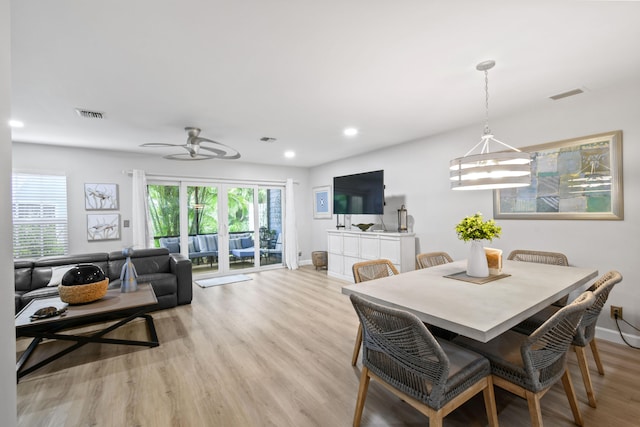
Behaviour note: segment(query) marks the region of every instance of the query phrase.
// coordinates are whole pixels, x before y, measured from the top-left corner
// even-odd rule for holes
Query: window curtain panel
[[[298,242],[296,220],[294,197],[294,185],[293,181],[290,177],[286,182],[286,196],[285,201],[286,205],[285,212],[285,239],[284,243],[285,263],[288,269],[294,270],[299,268],[298,259]]]
[[[149,211],[147,191],[147,182],[145,172],[141,170],[133,170],[132,175],[132,219],[133,249],[153,248],[153,233],[149,219]]]

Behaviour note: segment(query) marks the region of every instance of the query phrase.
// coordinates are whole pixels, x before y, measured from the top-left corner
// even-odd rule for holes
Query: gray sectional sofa
[[[14,260],[15,278],[15,305],[16,313],[34,298],[40,298],[58,295],[57,287],[63,275],[69,268],[81,263],[91,263],[101,267],[110,280],[109,288],[119,287],[121,270],[126,258],[120,251],[108,253],[93,253],[73,255],[44,257],[36,259]],[[134,250],[131,258],[137,272],[139,283],[150,282],[158,300],[157,309],[162,309],[190,303],[192,299],[192,262],[179,254],[170,254],[168,249],[164,248]]]

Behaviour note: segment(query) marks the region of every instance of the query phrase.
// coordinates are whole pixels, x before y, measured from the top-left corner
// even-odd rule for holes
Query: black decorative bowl
[[[63,277],[61,283],[58,288],[61,300],[70,304],[80,304],[92,302],[101,299],[107,292],[109,281],[100,267],[93,264],[79,264],[66,272]]]

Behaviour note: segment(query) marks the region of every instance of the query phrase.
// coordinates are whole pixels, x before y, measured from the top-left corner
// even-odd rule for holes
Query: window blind
[[[13,229],[13,246],[14,258],[26,258],[53,255],[64,255],[68,253],[67,189],[66,176],[60,175],[48,175],[21,173],[14,172],[12,176],[12,207]]]

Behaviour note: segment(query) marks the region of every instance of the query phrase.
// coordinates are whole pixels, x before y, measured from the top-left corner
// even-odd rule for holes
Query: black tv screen
[[[375,214],[382,215],[384,208],[384,170],[375,171],[344,176],[334,177],[333,182],[333,214]]]

